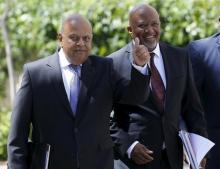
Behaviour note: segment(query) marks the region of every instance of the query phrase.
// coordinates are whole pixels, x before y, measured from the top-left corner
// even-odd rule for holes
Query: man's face
[[[73,21],[69,21],[64,24],[62,33],[58,35],[59,40],[60,44],[64,51],[68,60],[73,64],[76,65],[82,64],[88,57],[90,54],[92,46],[92,31],[91,27],[88,23],[84,21],[72,20]]]
[[[133,38],[138,37],[140,40],[140,44],[142,44],[147,47],[149,51],[150,51],[154,50],[156,46],[159,41],[160,35],[160,23],[159,16],[156,11],[155,11],[151,9],[140,9],[133,13],[130,19],[130,26],[128,26],[128,31],[133,34],[132,35]]]

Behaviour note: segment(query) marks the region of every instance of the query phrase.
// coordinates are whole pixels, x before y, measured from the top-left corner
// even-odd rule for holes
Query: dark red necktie
[[[161,114],[162,112],[163,114],[164,108],[165,92],[165,88],[161,77],[158,70],[157,69],[154,63],[154,59],[155,53],[150,53],[151,58],[150,59],[151,76],[151,85],[153,97],[158,108]]]

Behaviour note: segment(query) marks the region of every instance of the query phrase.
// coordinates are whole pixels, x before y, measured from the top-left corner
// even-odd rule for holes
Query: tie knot
[[[149,52],[150,56],[151,56],[150,59],[150,64],[153,64],[154,63],[154,59],[155,53],[153,52]]]
[[[80,77],[81,71],[81,66],[80,65],[76,65],[70,64],[69,66],[70,70],[76,73],[78,77],[79,75]]]
[[[155,56],[155,53],[153,52],[149,52],[150,56],[153,57]]]

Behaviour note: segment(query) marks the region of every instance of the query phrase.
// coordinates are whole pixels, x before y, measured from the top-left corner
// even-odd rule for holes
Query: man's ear
[[[131,26],[127,26],[127,30],[131,37],[133,38],[133,34]]]
[[[127,26],[127,30],[129,33],[133,33],[132,32],[131,26]]]
[[[61,42],[62,42],[62,34],[60,33],[58,33],[57,36],[58,41]]]

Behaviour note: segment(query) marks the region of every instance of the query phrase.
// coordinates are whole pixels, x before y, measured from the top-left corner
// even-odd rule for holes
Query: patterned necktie
[[[76,113],[76,110],[78,101],[78,97],[80,89],[80,76],[81,68],[80,66],[70,65],[69,65],[71,72],[74,73],[74,74],[71,80],[70,85],[70,102],[71,108],[75,116]]]
[[[165,91],[165,88],[162,80],[158,70],[157,69],[154,63],[154,59],[155,53],[150,53],[151,58],[150,59],[151,75],[151,85],[153,96],[153,97],[158,108],[161,114],[162,112],[163,114],[164,108]]]

